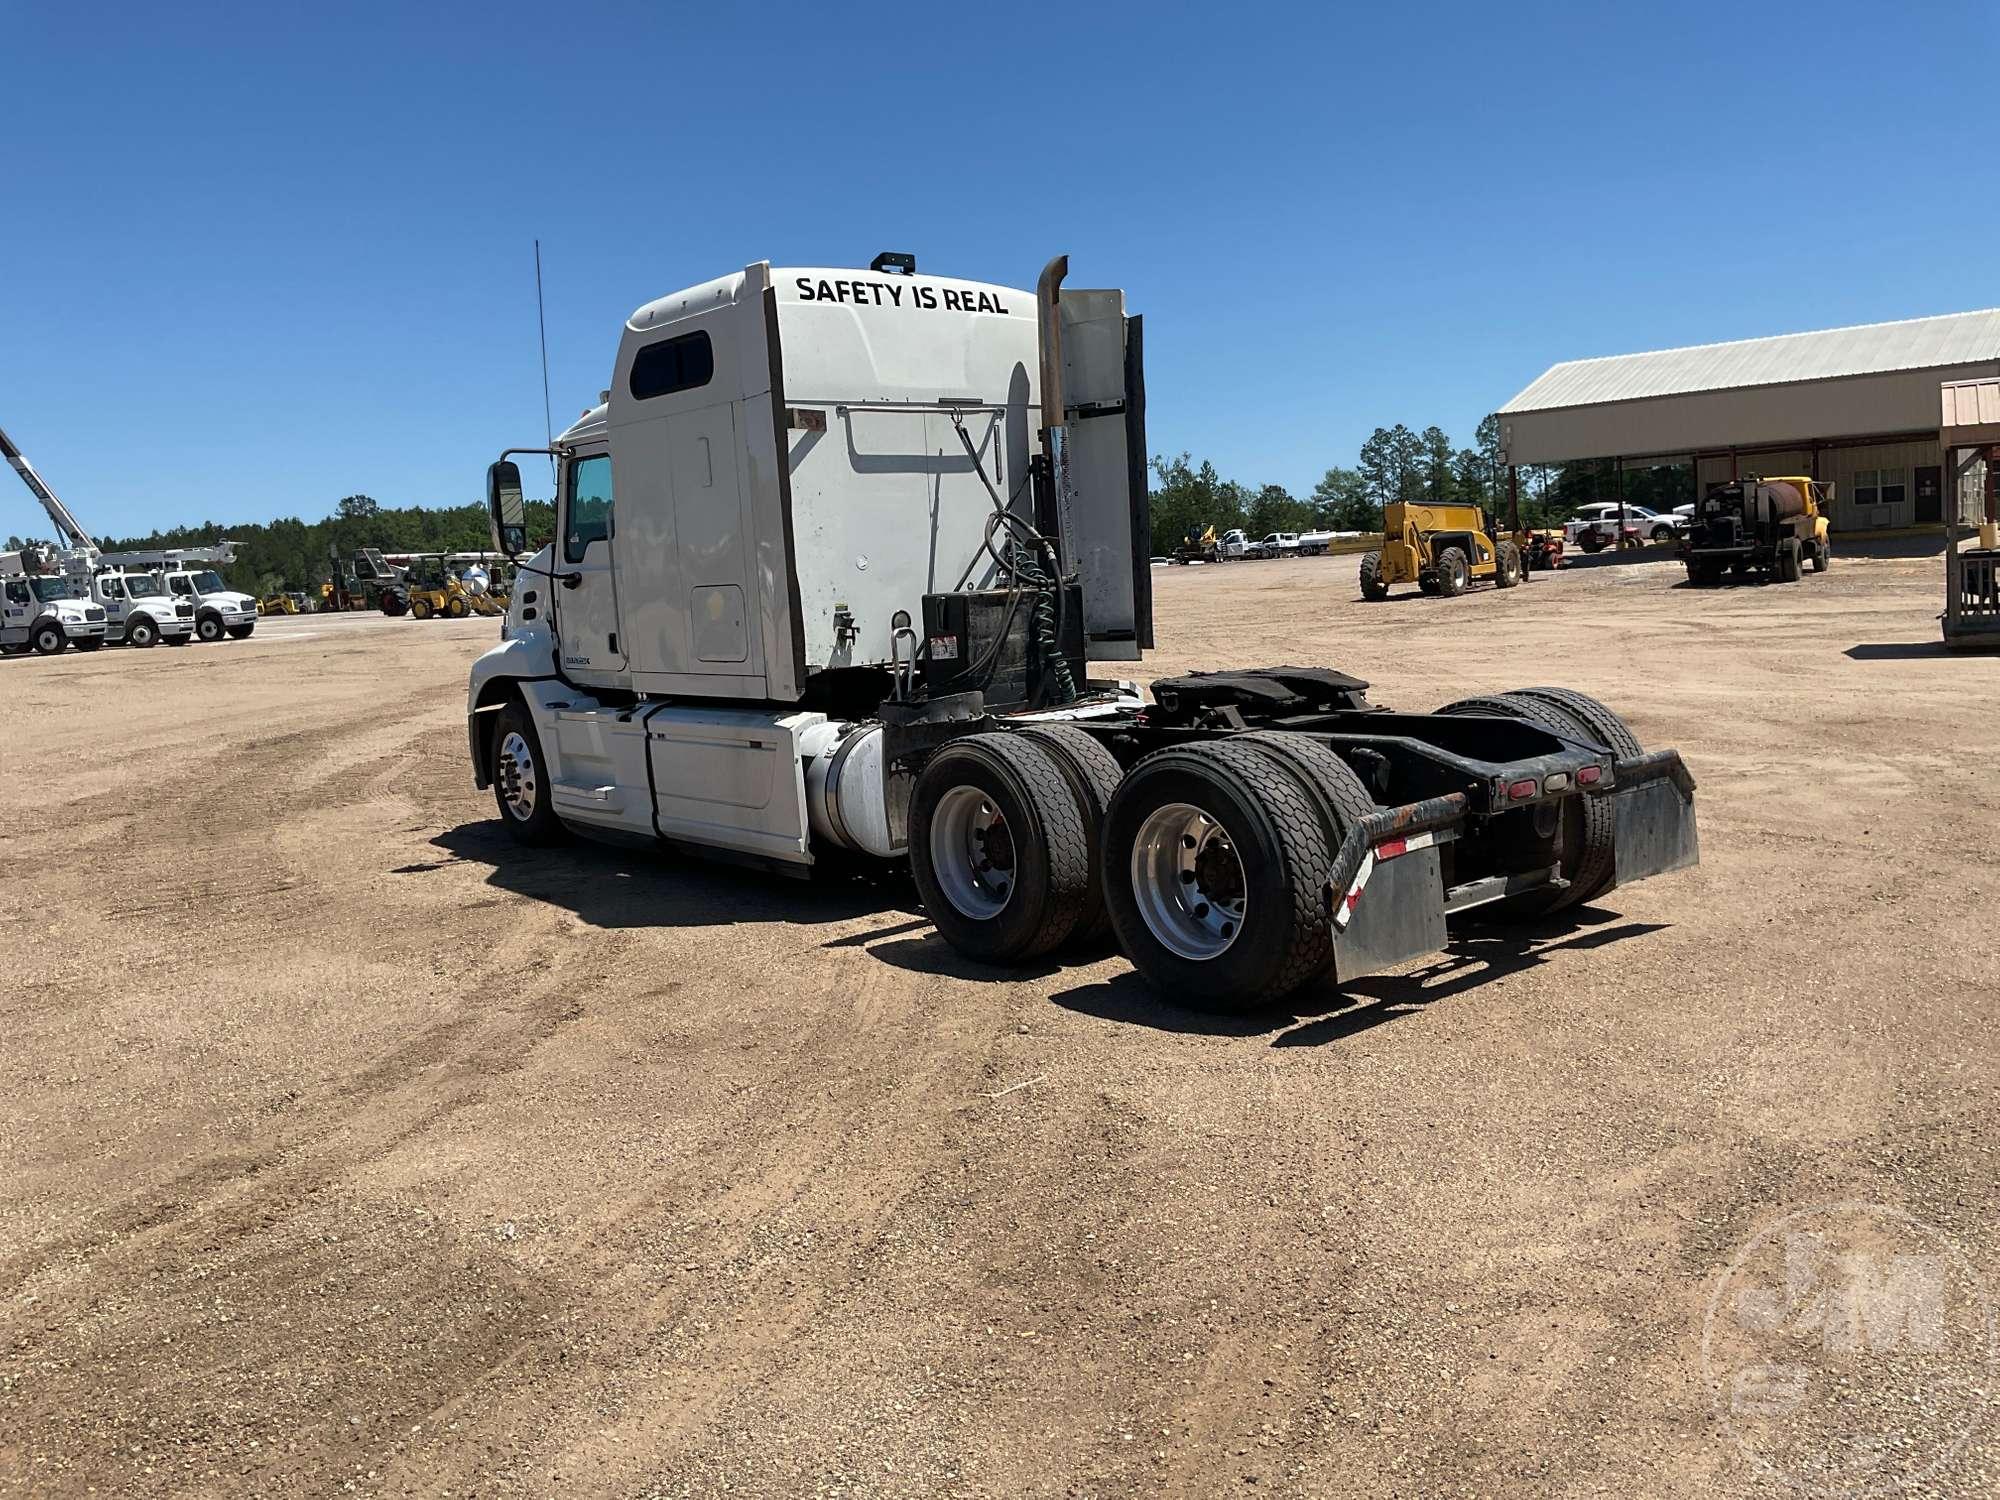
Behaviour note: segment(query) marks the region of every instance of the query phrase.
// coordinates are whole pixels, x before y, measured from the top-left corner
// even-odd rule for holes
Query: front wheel
[[[1494,580],[1496,588],[1505,589],[1515,587],[1523,580],[1525,570],[1519,548],[1510,541],[1500,541],[1495,548],[1495,571]]]
[[[1830,565],[1830,539],[1821,538],[1817,543],[1811,555],[1810,561],[1812,570],[1817,573],[1825,573]]]
[[[219,615],[211,614],[203,614],[197,618],[195,633],[198,639],[205,643],[214,643],[223,638],[225,633],[224,623]]]
[[[1446,547],[1437,554],[1436,569],[1438,592],[1445,597],[1455,597],[1463,593],[1470,580],[1470,568],[1465,552],[1457,547]]]
[[[249,637],[254,633],[254,622],[227,627],[227,634],[233,639],[241,640]]]
[[[31,635],[31,643],[36,653],[45,656],[59,654],[68,643],[66,633],[60,625],[51,622],[38,625]]]
[[[73,642],[75,649],[86,652],[92,652],[101,648],[104,642],[102,637],[89,637]]]
[[[520,703],[508,703],[494,717],[492,762],[494,792],[502,823],[513,840],[524,845],[544,845],[559,841],[566,831],[552,809],[550,779],[536,730],[528,710]]]
[[[1388,598],[1390,585],[1381,577],[1381,555],[1378,551],[1368,553],[1361,561],[1359,574],[1360,590],[1364,599],[1377,602]]]
[[[987,964],[1019,964],[1044,955],[1068,940],[1087,915],[1091,878],[1091,846],[1075,794],[1048,752],[1022,736],[1003,731],[974,734],[948,744],[933,755],[920,772],[911,793],[908,842],[911,871],[927,913],[945,940],[960,953]]]
[[[447,601],[445,612],[448,617],[456,619],[465,617],[469,611],[466,601],[462,597],[454,596]]]

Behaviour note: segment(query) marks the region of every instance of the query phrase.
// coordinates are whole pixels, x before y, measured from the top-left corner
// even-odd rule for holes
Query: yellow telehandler
[[[1455,597],[1477,580],[1489,580],[1498,588],[1511,588],[1528,578],[1519,541],[1503,536],[1496,540],[1482,508],[1476,505],[1393,502],[1385,506],[1383,547],[1361,559],[1360,584],[1363,597],[1374,602],[1387,598],[1392,584],[1416,583],[1425,594]]]

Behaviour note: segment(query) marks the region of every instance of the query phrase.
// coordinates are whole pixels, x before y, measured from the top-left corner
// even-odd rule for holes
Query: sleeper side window
[[[613,504],[611,461],[607,454],[571,460],[569,467],[569,503],[564,535],[564,558],[571,563],[581,562],[590,543],[608,539],[612,532]]]

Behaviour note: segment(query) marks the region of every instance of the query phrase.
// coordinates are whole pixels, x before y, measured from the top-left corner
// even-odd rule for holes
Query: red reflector
[[[1388,860],[1399,856],[1407,851],[1407,839],[1397,838],[1376,846],[1375,855],[1378,860]]]
[[[1509,798],[1515,800],[1521,800],[1535,797],[1540,787],[1535,779],[1523,779],[1510,784],[1507,789]]]
[[[1597,782],[1601,779],[1602,771],[1600,767],[1594,766],[1588,766],[1578,770],[1576,778],[1580,784],[1592,784]]]

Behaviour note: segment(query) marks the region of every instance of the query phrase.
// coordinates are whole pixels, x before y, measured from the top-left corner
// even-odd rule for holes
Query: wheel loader
[[[1476,581],[1490,581],[1498,588],[1512,588],[1528,578],[1520,542],[1504,536],[1496,538],[1483,510],[1476,505],[1392,502],[1385,507],[1383,547],[1361,559],[1360,584],[1363,597],[1376,602],[1387,598],[1392,585],[1414,583],[1426,594],[1454,598]]]

